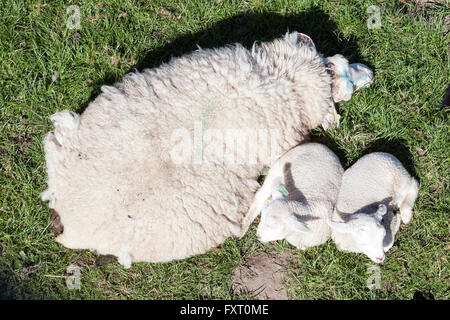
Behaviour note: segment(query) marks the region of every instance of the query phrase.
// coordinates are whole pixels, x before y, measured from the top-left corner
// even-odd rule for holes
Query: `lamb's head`
[[[278,199],[273,201],[262,210],[260,221],[257,230],[257,238],[262,242],[281,240],[290,234],[297,232],[307,233],[312,231],[303,223],[305,222],[300,221],[298,217],[302,210],[303,205],[299,204],[297,209],[294,211],[287,200],[283,199]]]
[[[377,211],[371,214],[363,213],[359,213],[353,214],[349,220],[345,222],[336,222],[328,219],[328,224],[334,232],[335,231],[350,235],[353,240],[357,250],[367,255],[374,263],[380,263],[384,261],[385,256],[385,252],[383,243],[386,233],[385,227],[381,224],[382,217],[387,213],[387,208],[384,204],[380,204]]]
[[[332,77],[332,94],[334,102],[347,101],[351,99],[353,92],[361,88],[369,86],[373,81],[373,73],[366,65],[359,63],[349,64],[347,59],[339,54],[323,59],[326,66]]]

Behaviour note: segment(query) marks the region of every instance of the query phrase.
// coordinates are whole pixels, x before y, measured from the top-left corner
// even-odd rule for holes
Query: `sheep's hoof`
[[[50,223],[54,233],[54,236],[55,238],[64,232],[64,227],[60,220],[60,217],[56,210],[55,211],[52,207],[49,211],[50,219]]]

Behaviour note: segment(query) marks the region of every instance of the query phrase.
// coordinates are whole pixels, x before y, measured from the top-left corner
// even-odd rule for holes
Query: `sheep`
[[[380,263],[384,261],[386,252],[391,248],[400,225],[400,220],[407,225],[412,217],[412,209],[419,190],[419,183],[407,171],[398,159],[391,154],[380,152],[375,152],[364,156],[344,172],[335,211],[332,218],[328,223],[332,230],[332,239],[340,250],[366,254],[374,263]]]
[[[262,205],[272,192],[272,201],[262,209],[260,221],[257,230],[257,237],[260,241],[265,242],[286,239],[289,243],[302,250],[325,243],[329,239],[331,231],[327,221],[332,215],[339,191],[341,180],[344,170],[337,156],[326,146],[316,143],[306,143],[292,149],[280,158],[270,169],[262,187],[257,192],[252,207],[259,212]],[[282,195],[278,189],[280,185],[286,186],[287,196]]]
[[[241,238],[253,220],[247,213],[255,192],[259,187],[257,180],[262,166],[269,166],[282,154],[304,139],[309,130],[321,125],[326,129],[336,125],[338,117],[334,103],[348,98],[349,93],[360,88],[354,77],[365,77],[367,83],[372,82],[373,72],[367,67],[357,70],[344,59],[324,58],[318,53],[312,40],[304,34],[292,32],[279,39],[254,45],[250,50],[238,44],[212,49],[200,49],[169,61],[156,68],[129,73],[117,84],[101,87],[102,93],[92,101],[81,115],[65,110],[50,116],[55,129],[44,137],[44,145],[48,189],[41,194],[64,229],[54,240],[68,248],[96,250],[99,254],[118,256],[118,261],[128,268],[134,262],[163,262],[181,259],[204,252],[218,245],[231,236]],[[340,81],[350,90],[342,93]],[[351,77],[339,77],[344,69]]]

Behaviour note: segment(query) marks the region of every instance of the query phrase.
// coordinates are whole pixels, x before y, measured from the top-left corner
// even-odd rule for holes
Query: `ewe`
[[[412,208],[418,193],[419,186],[417,181],[409,174],[397,158],[388,153],[375,152],[362,157],[344,173],[333,219],[328,222],[332,230],[332,238],[339,249],[347,251],[366,254],[372,261],[379,263],[384,260],[385,254],[392,246],[400,224],[400,218],[405,224],[409,223],[412,217]]]
[[[329,149],[323,145],[315,143],[307,143],[290,150],[275,163],[270,170],[261,189],[256,193],[255,201],[252,205],[252,210],[259,212],[266,199],[272,194],[272,202],[262,209],[261,218],[257,231],[257,238],[263,242],[285,239],[291,244],[303,250],[309,247],[325,243],[331,234],[327,221],[332,215],[339,191],[342,176],[344,171],[337,156]],[[283,196],[278,189],[280,185],[285,187],[287,195]]]
[[[231,236],[241,237],[254,219],[246,215],[258,185],[257,180],[262,167],[271,165],[278,157],[301,141],[310,129],[322,125],[325,129],[336,121],[337,115],[333,102],[349,99],[354,90],[372,83],[372,73],[367,67],[357,64],[351,65],[340,55],[325,59],[317,52],[311,38],[293,31],[281,39],[254,45],[250,51],[239,44],[215,49],[202,49],[172,60],[158,68],[127,74],[122,81],[112,86],[103,86],[101,93],[80,116],[66,110],[50,116],[55,128],[45,137],[44,146],[49,188],[43,193],[42,200],[48,200],[54,216],[59,216],[63,230],[55,240],[69,248],[95,250],[101,254],[116,255],[126,268],[136,261],[161,262],[184,258],[207,251]],[[270,137],[270,151],[267,146]]]

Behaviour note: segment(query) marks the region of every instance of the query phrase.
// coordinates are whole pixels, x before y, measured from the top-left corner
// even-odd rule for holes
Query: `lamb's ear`
[[[344,233],[350,233],[354,230],[353,229],[350,223],[342,222],[337,222],[330,219],[327,219],[327,223],[330,227],[332,229],[339,232]]]
[[[272,192],[271,190],[272,201],[278,199],[280,199],[285,198],[285,194],[282,193],[282,190],[284,189],[280,189],[280,186],[284,188],[283,184],[282,183],[282,178],[280,177],[275,177],[272,183]]]
[[[377,219],[380,223],[383,217],[387,212],[387,208],[386,205],[382,204],[380,204],[376,213],[375,214],[376,219]]]
[[[292,213],[291,212],[288,222],[289,224],[292,229],[298,232],[308,233],[312,233],[312,230],[308,227],[306,223],[304,222],[294,214]]]
[[[285,40],[293,44],[300,44],[308,47],[312,49],[317,50],[313,41],[308,35],[295,31],[290,33],[288,31],[285,36]]]

